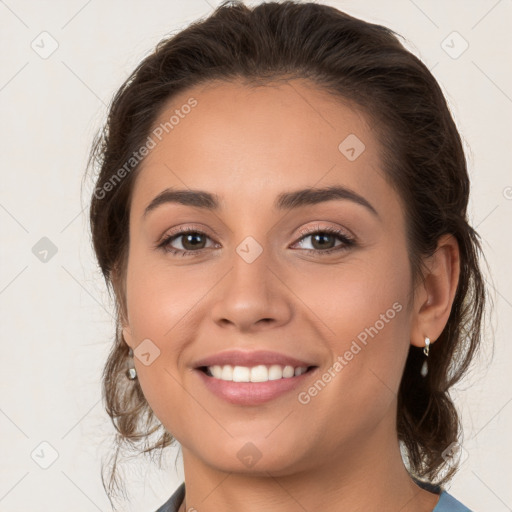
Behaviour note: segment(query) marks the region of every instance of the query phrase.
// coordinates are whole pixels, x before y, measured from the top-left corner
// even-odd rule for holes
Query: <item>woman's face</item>
[[[166,429],[181,443],[184,456],[225,471],[289,473],[339,460],[339,455],[365,451],[368,439],[395,436],[396,396],[410,341],[413,318],[411,278],[405,235],[404,215],[397,195],[383,176],[375,133],[361,114],[304,81],[295,80],[285,85],[251,88],[234,82],[193,88],[173,99],[159,117],[147,145],[151,148],[136,179],[131,205],[129,255],[126,276],[127,320],[124,331],[125,340],[135,351],[135,365],[145,398]],[[206,358],[221,354],[220,367],[227,352],[234,349],[249,355],[256,350],[278,353],[277,359],[232,360],[244,369],[235,370],[236,379],[266,380],[265,368],[287,356],[314,368],[305,374],[262,382],[225,382],[196,368]],[[160,196],[165,191],[186,191],[180,196]],[[330,195],[322,190],[337,187]]]

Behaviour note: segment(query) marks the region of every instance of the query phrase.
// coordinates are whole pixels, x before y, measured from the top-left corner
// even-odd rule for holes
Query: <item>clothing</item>
[[[185,483],[183,482],[177,489],[166,503],[165,503],[155,512],[177,512],[183,501],[185,494]]]
[[[432,512],[473,512],[450,494],[445,490],[438,486],[425,482],[420,481],[415,478],[412,479],[421,487],[428,491],[432,492],[436,494],[440,494],[439,500]]]
[[[432,512],[473,512],[466,507],[447,492],[439,487],[428,483],[419,481],[415,479],[416,483],[421,487],[436,494],[440,494],[439,500]],[[185,494],[185,483],[183,482],[177,489],[167,502],[160,507],[156,512],[177,512],[183,501]]]

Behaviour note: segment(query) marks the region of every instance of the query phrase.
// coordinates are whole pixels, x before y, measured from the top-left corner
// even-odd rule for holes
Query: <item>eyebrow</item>
[[[306,206],[314,205],[333,200],[349,200],[364,207],[377,217],[379,217],[377,210],[363,197],[352,190],[341,186],[330,186],[322,188],[310,188],[287,192],[282,193],[278,195],[274,204],[274,208],[278,210],[288,210],[295,209]],[[202,190],[180,189],[167,188],[157,195],[148,205],[144,210],[143,217],[145,217],[152,211],[163,204],[172,203],[199,208],[212,211],[218,211],[220,208],[220,200],[219,196]]]

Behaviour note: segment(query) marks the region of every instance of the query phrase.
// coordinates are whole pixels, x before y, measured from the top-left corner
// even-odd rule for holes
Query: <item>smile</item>
[[[311,374],[316,373],[317,366],[299,367],[276,365],[259,365],[251,367],[226,365],[201,366],[195,370],[208,390],[218,397],[230,403],[238,405],[258,405],[278,397],[292,390],[302,384]]]

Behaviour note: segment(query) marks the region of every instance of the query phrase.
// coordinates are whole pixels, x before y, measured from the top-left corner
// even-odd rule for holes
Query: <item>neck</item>
[[[185,500],[180,511],[191,510],[207,510],[211,512],[225,512],[234,511],[255,512],[263,510],[270,512],[302,512],[306,510],[321,510],[325,512],[380,510],[378,511],[431,512],[439,497],[418,487],[411,478],[402,461],[393,423],[383,421],[369,438],[367,433],[348,447],[337,448],[328,455],[324,454],[308,464],[303,471],[276,476],[270,471],[262,471],[258,475],[223,471],[206,464],[186,448],[182,446],[186,489]]]

